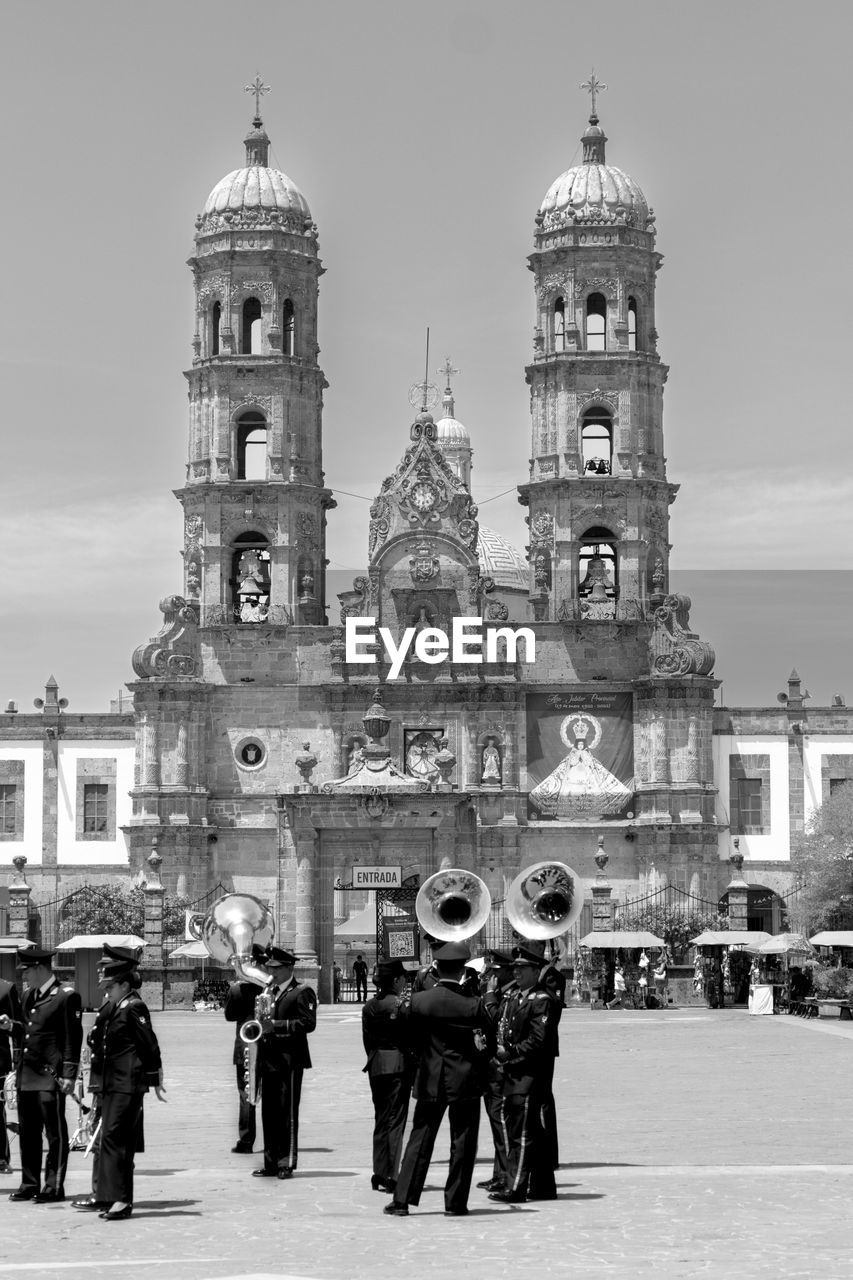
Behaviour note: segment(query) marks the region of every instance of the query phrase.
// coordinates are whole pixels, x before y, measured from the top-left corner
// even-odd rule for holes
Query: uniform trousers
[[[264,1070],[261,1089],[261,1114],[264,1143],[264,1168],[269,1172],[276,1172],[281,1169],[293,1169],[297,1168],[299,1111],[303,1073],[302,1066],[295,1066],[282,1071]]]
[[[10,1158],[10,1150],[8,1132],[6,1120],[6,1114],[4,1088],[6,1076],[0,1074],[0,1164],[8,1163]]]
[[[245,1089],[246,1073],[243,1062],[236,1064],[236,1076],[239,1099],[238,1124],[238,1137],[241,1144],[251,1148],[255,1145],[256,1134],[256,1107],[247,1101]]]
[[[480,1112],[480,1097],[473,1097],[455,1101],[422,1099],[416,1101],[412,1130],[408,1141],[394,1195],[395,1202],[417,1205],[424,1187],[436,1137],[444,1114],[448,1111],[451,1139],[448,1175],[444,1191],[445,1209],[455,1211],[466,1208],[476,1159]]]
[[[553,1093],[553,1081],[555,1060],[551,1060],[549,1067],[542,1074],[542,1083],[543,1093],[542,1114],[546,1157],[550,1162],[551,1166],[555,1171],[559,1166],[559,1153],[556,1104]]]
[[[18,1091],[18,1108],[20,1127],[19,1135],[22,1171],[21,1188],[40,1188],[42,1157],[42,1133],[47,1139],[47,1154],[44,1167],[44,1186],[63,1193],[69,1148],[65,1109],[65,1095],[57,1089],[38,1091]]]
[[[546,1134],[542,1120],[543,1092],[539,1089],[527,1094],[512,1094],[504,1097],[503,1115],[508,1153],[508,1189],[514,1196],[538,1199],[553,1199],[556,1195],[553,1163],[549,1155]]]
[[[412,1080],[408,1073],[394,1073],[369,1076],[375,1118],[373,1136],[373,1172],[376,1177],[386,1182],[396,1180],[403,1135],[408,1111]]]
[[[117,1202],[133,1203],[133,1177],[135,1153],[139,1146],[140,1123],[144,1097],[144,1093],[104,1093],[101,1102],[101,1126],[97,1175],[93,1191],[96,1201],[111,1204]]]
[[[502,1074],[492,1075],[491,1071],[483,1101],[490,1125],[494,1147],[493,1180],[498,1180],[506,1184],[508,1172],[507,1163],[507,1152],[502,1118],[503,1098],[503,1087]]]

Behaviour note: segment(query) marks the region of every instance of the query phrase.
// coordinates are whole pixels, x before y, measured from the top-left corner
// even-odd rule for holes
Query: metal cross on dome
[[[450,389],[451,381],[451,377],[461,372],[458,368],[453,367],[449,356],[446,358],[443,366],[436,370],[437,373],[445,376],[447,388]]]
[[[596,101],[596,96],[598,92],[607,90],[608,86],[596,79],[595,73],[593,68],[590,78],[578,87],[589,92],[591,96],[591,116],[597,116]]]
[[[258,73],[251,84],[244,87],[244,91],[248,93],[253,93],[255,97],[255,117],[260,118],[260,100],[263,95],[271,91],[271,87],[264,84],[262,79]]]

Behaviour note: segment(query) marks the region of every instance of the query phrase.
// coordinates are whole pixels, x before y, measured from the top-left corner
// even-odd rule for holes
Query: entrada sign
[[[352,889],[370,889],[396,887],[400,887],[402,883],[402,866],[354,866],[352,874]]]

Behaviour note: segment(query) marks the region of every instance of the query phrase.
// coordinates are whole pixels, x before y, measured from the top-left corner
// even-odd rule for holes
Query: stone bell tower
[[[194,250],[189,260],[195,283],[195,329],[192,367],[188,373],[190,411],[187,483],[176,494],[185,511],[184,598],[199,611],[201,626],[234,623],[322,624],[325,619],[325,512],[336,504],[323,484],[321,422],[324,375],[318,364],[317,324],[318,282],[323,269],[318,255],[317,230],[303,194],[285,174],[268,166],[270,142],[260,116],[260,96],[267,89],[258,78],[253,86],[257,109],[245,142],[245,165],[227,174],[212,190],[196,223]]]
[[[538,210],[530,268],[534,276],[537,311],[533,361],[526,372],[531,391],[532,437],[529,483],[520,488],[521,502],[529,506],[531,597],[536,616],[543,621],[648,617],[652,598],[668,592],[668,509],[678,489],[667,483],[662,430],[662,401],[667,369],[658,356],[655,322],[655,277],[663,259],[655,250],[654,215],[635,180],[605,160],[606,139],[596,113],[596,93],[601,87],[593,76],[586,86],[592,93],[592,110],[583,140],[583,162],[555,179]]]

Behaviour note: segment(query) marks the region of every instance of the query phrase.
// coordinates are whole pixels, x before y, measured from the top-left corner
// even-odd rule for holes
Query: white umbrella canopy
[[[88,935],[76,935],[58,944],[57,950],[77,950],[101,948],[105,945],[121,948],[143,948],[145,944],[144,939],[132,934],[92,934]]]
[[[22,938],[12,935],[0,936],[0,953],[8,953],[35,947],[36,943],[30,939]]]
[[[191,940],[180,945],[170,952],[170,956],[207,960],[211,958],[209,953],[203,942],[199,940]]]
[[[813,936],[809,941],[814,946],[824,946],[828,947],[835,946],[853,948],[853,930],[838,930],[834,931],[822,931]]]
[[[808,939],[802,933],[786,933],[770,937],[767,941],[749,949],[761,955],[780,954],[788,955],[792,954],[813,955],[814,949]]]
[[[690,946],[706,946],[711,945],[734,946],[741,946],[750,949],[769,939],[771,935],[763,931],[729,930],[706,930],[695,938],[690,940]]]
[[[578,945],[594,949],[619,949],[662,948],[666,946],[665,941],[648,931],[601,931],[588,933],[580,941]]]

